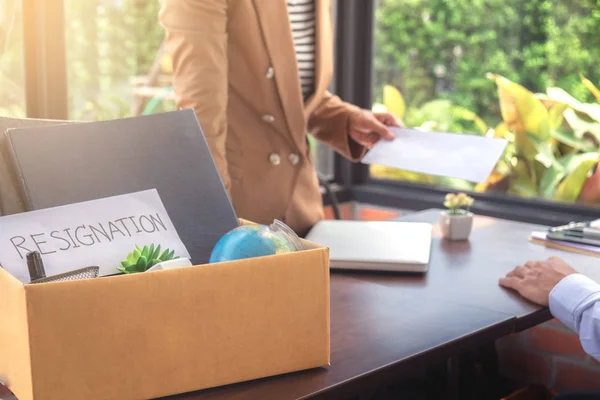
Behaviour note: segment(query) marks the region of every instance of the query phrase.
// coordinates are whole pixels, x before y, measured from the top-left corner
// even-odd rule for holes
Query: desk
[[[392,274],[382,275],[357,273],[349,275],[368,282],[375,283],[407,292],[416,297],[436,298],[440,301],[451,301],[469,307],[475,307],[504,313],[516,317],[517,331],[532,327],[551,318],[548,310],[525,301],[517,294],[498,287],[498,280],[516,266],[531,260],[545,259],[553,255],[561,257],[579,271],[600,282],[600,259],[550,248],[529,242],[528,237],[531,231],[547,229],[542,226],[497,219],[483,216],[476,216],[473,231],[469,242],[450,242],[441,239],[441,233],[438,226],[434,225],[434,237],[431,256],[430,271],[426,276],[409,278]],[[437,223],[440,210],[428,210],[408,215],[398,220],[407,221]]]
[[[534,225],[476,216],[471,240],[464,242],[450,242],[443,240],[438,227],[434,228],[430,270],[426,276],[412,276],[366,272],[333,272],[331,278],[331,326],[332,360],[331,366],[173,397],[179,399],[215,400],[220,399],[273,399],[340,398],[358,392],[358,388],[389,383],[416,367],[429,362],[436,362],[465,350],[491,342],[514,331],[529,328],[550,318],[549,312],[545,309],[525,301],[517,295],[498,286],[498,279],[517,265],[531,259],[543,259],[553,255],[559,255],[583,272],[600,281],[599,259],[564,252],[529,243],[526,238],[533,229],[545,229]],[[428,210],[399,218],[404,221],[437,222],[440,210]]]

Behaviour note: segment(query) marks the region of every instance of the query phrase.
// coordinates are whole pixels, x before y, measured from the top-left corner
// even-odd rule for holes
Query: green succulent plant
[[[174,250],[165,249],[161,255],[161,246],[159,245],[155,248],[153,243],[149,246],[145,246],[141,249],[139,245],[136,245],[136,249],[132,252],[128,254],[127,258],[121,262],[122,267],[116,268],[121,272],[126,274],[144,272],[158,263],[179,258],[178,256],[174,258]]]

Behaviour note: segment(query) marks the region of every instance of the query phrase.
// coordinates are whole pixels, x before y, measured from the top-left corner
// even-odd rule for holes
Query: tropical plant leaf
[[[498,89],[502,116],[504,121],[508,126],[516,135],[515,139],[521,153],[531,160],[536,156],[537,152],[534,144],[531,140],[531,135],[535,136],[539,142],[546,142],[550,137],[550,127],[547,109],[538,98],[531,92],[522,86],[496,74],[488,74],[489,78],[495,81]]]
[[[398,118],[403,119],[406,111],[406,106],[405,101],[402,95],[398,89],[393,86],[389,85],[385,85],[383,89],[383,102],[388,111],[393,114]]]
[[[594,146],[583,138],[575,136],[572,132],[567,132],[558,130],[552,132],[552,137],[554,138],[559,142],[571,147],[576,150],[580,150],[586,152],[594,150]]]
[[[590,172],[600,158],[598,152],[592,153],[585,153],[572,158],[569,162],[570,171],[569,169],[566,176],[559,185],[553,196],[555,200],[570,202],[575,202],[577,199],[583,186],[587,180]]]
[[[564,117],[566,121],[569,125],[573,131],[576,137],[581,138],[587,133],[593,136],[596,140],[600,141],[600,123],[596,122],[588,122],[583,119],[575,112],[571,109],[567,109],[564,113]]]
[[[548,111],[548,115],[551,132],[558,129],[562,125],[563,121],[563,115],[565,110],[569,107],[568,104],[562,103],[555,103]]]
[[[571,108],[576,111],[580,113],[585,114],[596,121],[600,122],[600,104],[585,104],[580,102],[565,91],[562,88],[551,87],[547,89],[548,96],[553,100],[567,104]],[[567,118],[565,110],[565,120]]]
[[[488,127],[486,123],[475,113],[463,107],[457,106],[453,106],[451,110],[452,116],[456,119],[464,120],[473,122],[481,134],[484,135],[488,132]]]
[[[600,101],[600,90],[589,80],[582,75],[580,75],[581,79],[583,83],[594,96],[599,103]]]
[[[509,193],[518,196],[527,198],[537,196],[537,189],[534,183],[535,179],[531,176],[532,170],[529,166],[527,161],[520,158],[514,167],[510,178]]]
[[[546,198],[551,198],[556,190],[558,185],[565,175],[565,169],[558,163],[553,163],[550,167],[545,170],[540,181],[540,189],[539,191],[542,196]]]
[[[496,138],[501,138],[506,139],[510,141],[514,141],[514,135],[510,134],[509,129],[508,131],[508,126],[504,121],[497,126],[493,132],[493,137]]]
[[[537,137],[531,134],[527,133],[526,136],[528,136],[536,151],[534,158],[537,161],[545,167],[548,168],[557,161],[554,154],[554,149],[552,145],[549,140],[543,141],[539,140]]]

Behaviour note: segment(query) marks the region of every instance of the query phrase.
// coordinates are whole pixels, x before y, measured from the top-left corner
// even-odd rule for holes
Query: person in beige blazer
[[[173,63],[173,84],[179,108],[194,108],[238,217],[267,225],[276,218],[281,219],[302,236],[324,216],[321,193],[307,139],[308,132],[350,160],[359,161],[369,147],[382,138],[393,139],[388,126],[401,124],[393,115],[385,113],[377,114],[346,103],[328,91],[333,69],[333,28],[331,16],[331,0],[213,0],[163,0],[159,19],[166,32],[166,44]]]

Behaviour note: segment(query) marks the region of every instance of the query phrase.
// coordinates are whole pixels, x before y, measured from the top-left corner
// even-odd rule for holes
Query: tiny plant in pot
[[[470,207],[472,206],[474,199],[464,193],[450,193],[445,196],[444,206],[448,209],[441,212],[440,219],[440,224],[443,236],[447,239],[452,240],[466,240],[470,235],[472,229],[473,215],[470,211]]]
[[[123,266],[116,268],[121,272],[125,274],[144,272],[156,265],[156,264],[179,258],[174,256],[174,250],[165,249],[161,254],[161,246],[159,245],[155,247],[153,243],[152,245],[148,246],[147,245],[142,248],[137,245],[134,251],[128,254],[127,258],[120,263]]]

